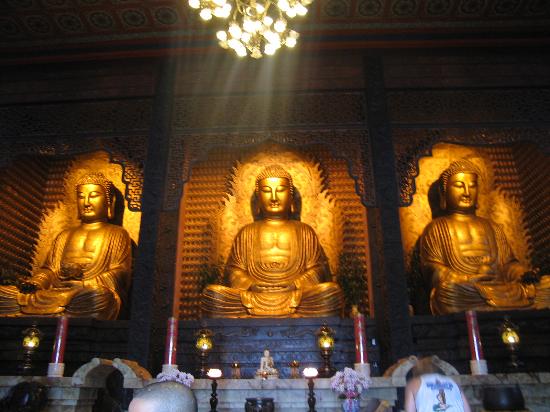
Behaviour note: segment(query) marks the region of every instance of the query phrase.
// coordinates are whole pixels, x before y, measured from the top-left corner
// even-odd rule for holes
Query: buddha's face
[[[291,208],[292,200],[292,196],[290,188],[290,183],[287,178],[272,177],[260,180],[258,187],[258,199],[263,216],[269,218],[283,218],[288,217]]]
[[[447,210],[453,212],[471,213],[475,211],[478,193],[478,176],[474,173],[466,173],[463,172],[455,174],[450,177],[447,183],[445,195]]]
[[[85,184],[77,186],[77,200],[79,217],[82,222],[89,223],[100,221],[106,221],[108,218],[108,203],[106,194],[104,189],[101,185],[93,184]]]

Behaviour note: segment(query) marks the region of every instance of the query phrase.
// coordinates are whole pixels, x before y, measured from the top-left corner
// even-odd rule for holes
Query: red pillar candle
[[[366,334],[365,321],[364,315],[360,313],[355,315],[354,320],[355,347],[356,361],[355,363],[361,363],[365,364],[368,363]]]
[[[168,318],[165,348],[165,355],[164,364],[171,365],[175,365],[176,363],[177,344],[178,330],[178,320],[174,317]]]
[[[57,324],[56,333],[52,355],[51,363],[63,363],[64,359],[64,354],[68,329],[68,322],[69,320],[67,316],[63,316],[58,318]]]
[[[479,361],[484,359],[482,344],[480,336],[479,329],[476,312],[472,310],[468,310],[465,314],[466,314],[467,325],[469,338],[469,342],[471,355],[471,359]]]

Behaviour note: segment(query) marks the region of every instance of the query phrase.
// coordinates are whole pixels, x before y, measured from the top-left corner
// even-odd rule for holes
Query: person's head
[[[100,173],[90,173],[80,178],[76,184],[76,191],[78,210],[78,214],[81,221],[85,223],[91,223],[101,221],[106,221],[113,218],[114,214],[114,205],[115,201],[113,184]]]
[[[292,213],[294,196],[294,188],[291,175],[279,165],[270,165],[261,171],[256,178],[256,183],[255,192],[259,205],[260,211],[265,218],[287,218]]]
[[[439,367],[434,364],[434,357],[425,357],[419,359],[416,363],[411,369],[410,373],[412,378],[421,376],[421,375],[433,373],[444,374],[444,373]]]
[[[171,381],[167,382],[158,382],[147,386],[135,394],[133,399],[129,406],[129,412],[197,412],[197,403],[193,392],[186,385]]]
[[[472,163],[467,160],[460,160],[452,163],[441,175],[440,180],[441,208],[449,212],[456,212],[468,214],[474,214],[477,206],[478,190],[478,179],[480,175],[479,169]]]
[[[264,357],[269,357],[270,355],[270,353],[268,349],[265,349],[264,352]]]

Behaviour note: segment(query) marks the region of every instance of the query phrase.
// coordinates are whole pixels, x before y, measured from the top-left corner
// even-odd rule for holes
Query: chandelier
[[[228,20],[227,29],[218,31],[216,35],[220,46],[226,49],[232,49],[238,56],[243,57],[248,55],[257,59],[265,55],[272,55],[283,46],[292,48],[296,45],[299,34],[288,27],[287,21],[298,16],[304,16],[307,12],[307,6],[314,0],[188,0],[190,7],[194,9],[200,10],[199,14],[202,19],[206,21],[210,20],[214,17]]]

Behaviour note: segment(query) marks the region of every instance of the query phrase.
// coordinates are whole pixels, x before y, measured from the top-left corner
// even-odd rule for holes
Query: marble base
[[[220,379],[218,383],[218,412],[243,412],[246,398],[274,398],[275,412],[308,412],[307,398],[308,394],[307,379],[279,379],[267,380],[245,379]],[[529,373],[482,375],[460,375],[452,376],[462,388],[472,407],[473,412],[483,411],[481,398],[484,386],[506,386],[519,385],[525,400],[525,406],[531,412],[550,412],[550,373]],[[48,404],[44,412],[91,412],[97,397],[98,388],[104,386],[100,381],[88,380],[78,384],[73,377],[63,377],[57,378],[43,377],[0,376],[0,398],[5,397],[12,386],[24,381],[36,381],[48,387]],[[398,399],[398,393],[405,385],[405,377],[386,378],[374,377],[370,388],[361,394],[361,405],[366,411],[389,412]],[[341,401],[330,387],[330,379],[318,377],[315,381],[314,391],[316,399],[316,412],[332,412],[341,410]],[[207,379],[196,379],[192,388],[198,403],[198,412],[210,412],[211,381]],[[138,387],[125,385],[125,387]]]
[[[49,363],[48,365],[47,376],[50,377],[63,377],[64,373],[65,365],[64,363]]]
[[[276,412],[303,412],[308,411],[308,383],[306,379],[278,379],[268,380],[246,379],[238,380],[229,379],[218,381],[217,393],[218,397],[217,412],[243,412],[246,398],[273,398]],[[373,378],[373,383],[367,392],[363,393],[361,404],[367,405],[370,399],[379,404],[378,399],[382,400],[388,409],[397,401],[397,389],[392,384],[391,380],[387,378]],[[330,378],[316,378],[314,382],[314,390],[316,401],[316,412],[333,412],[341,409],[342,400],[338,398],[337,394],[330,389]],[[211,410],[209,404],[211,389],[209,380],[196,379],[192,388],[197,399],[199,412],[207,412]],[[381,412],[386,409],[382,407]]]
[[[471,360],[470,362],[470,366],[471,374],[474,375],[484,375],[488,374],[487,360]]]

